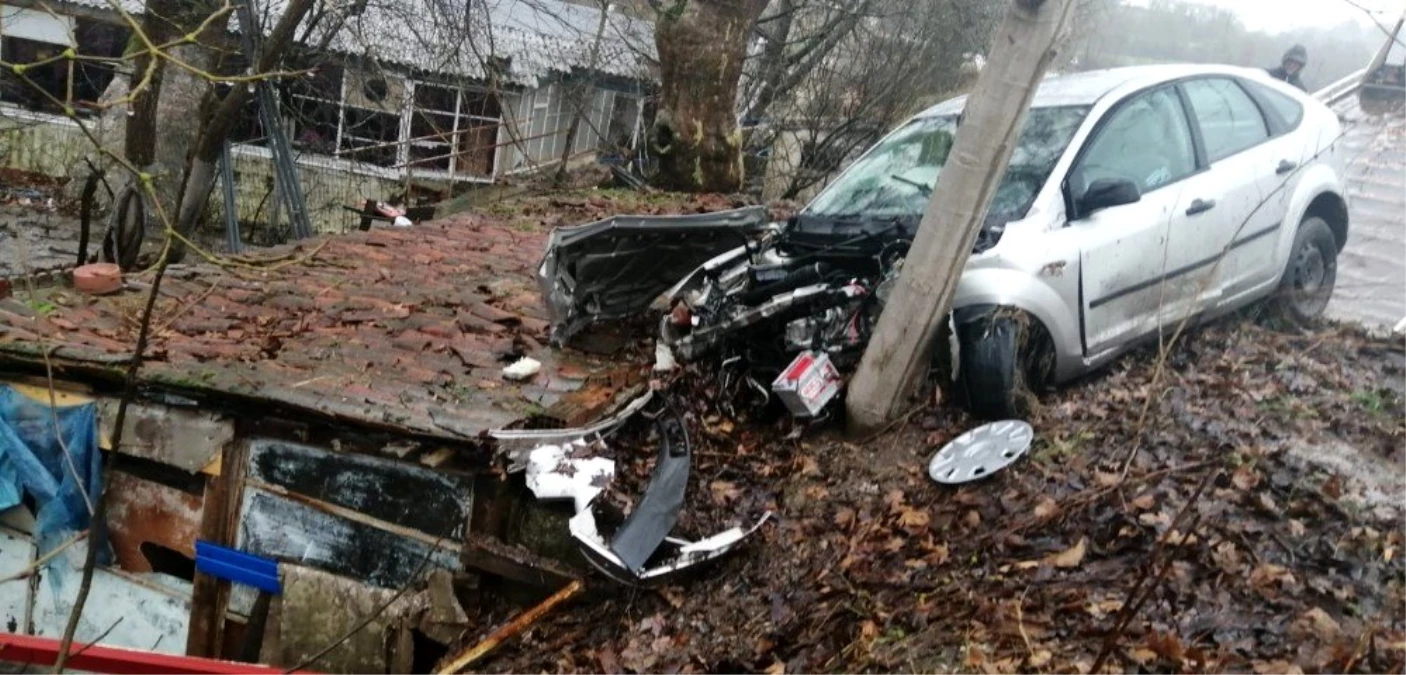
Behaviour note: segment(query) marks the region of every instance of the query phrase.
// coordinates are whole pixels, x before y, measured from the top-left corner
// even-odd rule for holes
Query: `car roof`
[[[1106,95],[1126,86],[1130,89],[1136,89],[1190,76],[1219,74],[1246,77],[1263,76],[1263,71],[1232,66],[1189,64],[1170,64],[1166,65],[1135,66],[1098,70],[1066,74],[1050,74],[1042,81],[1031,103],[1031,107],[1053,107],[1071,105],[1092,105]],[[963,109],[968,96],[964,95],[941,102],[918,114],[917,118],[956,114]]]

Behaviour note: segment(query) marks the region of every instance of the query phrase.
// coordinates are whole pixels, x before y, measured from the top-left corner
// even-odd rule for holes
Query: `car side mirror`
[[[1117,206],[1139,202],[1141,195],[1139,188],[1133,181],[1125,179],[1107,178],[1100,178],[1090,184],[1078,201],[1078,210],[1081,215],[1087,215],[1097,210]]]

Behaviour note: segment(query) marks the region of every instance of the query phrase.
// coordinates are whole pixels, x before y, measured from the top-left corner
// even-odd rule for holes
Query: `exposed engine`
[[[857,364],[912,240],[898,223],[870,223],[841,238],[786,228],[758,242],[725,264],[700,269],[672,294],[670,311],[662,318],[661,337],[679,357],[689,361],[717,352],[724,364],[742,368],[756,390],[776,376],[801,352],[824,353],[842,371]]]

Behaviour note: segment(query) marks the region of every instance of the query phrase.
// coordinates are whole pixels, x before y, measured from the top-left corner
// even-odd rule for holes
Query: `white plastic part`
[[[529,357],[522,357],[517,361],[503,369],[502,373],[504,378],[514,381],[521,381],[529,379],[536,375],[540,370],[542,364],[538,361]]]
[[[662,342],[657,342],[655,352],[656,361],[654,367],[654,372],[668,372],[674,370],[677,366],[677,361],[670,347]]]
[[[571,499],[575,510],[579,512],[586,509],[590,503],[614,478],[615,462],[601,457],[575,458],[570,456],[590,447],[585,441],[579,439],[574,442],[562,445],[542,445],[528,453],[525,475],[526,486],[540,499]]]
[[[393,227],[409,227],[413,226],[413,222],[405,216],[396,216],[393,221]]]

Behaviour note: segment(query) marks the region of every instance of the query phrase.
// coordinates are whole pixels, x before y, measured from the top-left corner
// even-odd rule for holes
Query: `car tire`
[[[1302,221],[1296,235],[1273,303],[1279,314],[1295,323],[1302,325],[1313,322],[1323,314],[1333,293],[1336,279],[1336,260],[1338,249],[1336,238],[1328,224],[1320,217],[1312,216]]]
[[[1045,345],[1030,338],[1043,335],[1034,319],[1017,311],[1001,310],[974,321],[958,325],[959,359],[958,375],[969,411],[976,417],[989,420],[1024,419],[1030,415],[1035,397],[1031,386],[1033,380],[1043,379],[1042,373],[1031,373],[1031,349],[1043,349]]]

